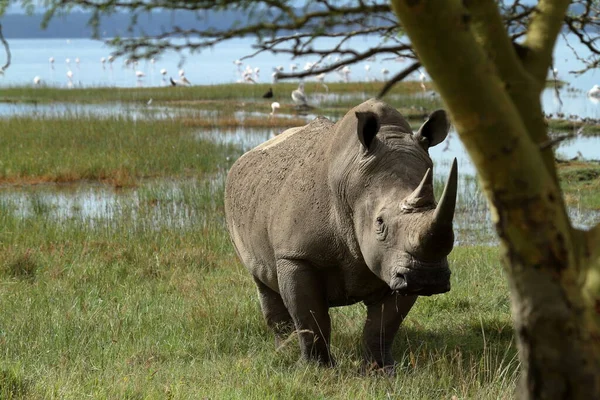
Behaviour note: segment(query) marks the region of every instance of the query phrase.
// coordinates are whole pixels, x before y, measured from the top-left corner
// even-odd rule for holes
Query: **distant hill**
[[[133,32],[128,31],[131,20],[130,14],[118,13],[102,17],[100,25],[99,32],[102,37],[153,35],[159,34],[175,26],[185,29],[196,28],[201,29],[212,28],[221,29],[233,26],[236,22],[245,18],[241,13],[229,12],[206,12],[196,13],[179,11],[175,12],[167,12],[163,11],[141,15]],[[41,30],[42,15],[8,14],[0,17],[5,38],[88,38],[92,37],[93,29],[88,24],[90,13],[73,12],[67,15],[54,17],[45,30]]]

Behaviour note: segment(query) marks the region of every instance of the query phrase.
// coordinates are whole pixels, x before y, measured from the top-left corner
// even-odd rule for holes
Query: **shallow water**
[[[34,104],[22,103],[18,104],[12,103],[0,103],[0,118],[8,118],[17,116],[21,116],[43,118],[55,117],[66,118],[75,118],[85,116],[100,118],[106,118],[120,116],[136,119],[169,119],[184,115],[196,115],[205,116],[216,115],[216,111],[190,109],[125,103],[84,104],[72,103],[52,103]]]
[[[184,230],[200,224],[205,225],[209,219],[215,219],[215,210],[221,208],[223,191],[227,168],[223,169],[208,180],[196,180],[174,181],[167,179],[143,183],[137,188],[125,190],[116,190],[109,186],[91,183],[81,183],[76,185],[60,184],[45,184],[30,186],[0,186],[0,212],[14,215],[24,219],[45,219],[56,222],[73,222],[83,224],[91,228],[117,225],[126,222],[132,230],[151,230],[163,228]],[[456,215],[454,221],[456,245],[496,245],[498,241],[492,222],[488,206],[475,178],[468,175],[460,175]],[[600,220],[600,211],[571,207],[569,213],[573,225],[579,228],[588,228]],[[438,198],[446,178],[447,168],[443,168],[442,176],[436,176],[435,183]]]
[[[133,229],[153,229],[165,227],[183,229],[199,223],[204,224],[208,216],[215,214],[207,212],[207,208],[217,208],[217,202],[221,203],[221,196],[226,174],[225,169],[207,181],[197,180],[173,181],[167,179],[143,183],[140,187],[132,189],[115,189],[106,185],[92,183],[64,184],[44,184],[28,186],[0,186],[0,210],[4,213],[10,213],[24,219],[41,218],[56,222],[67,221],[83,223],[91,227],[108,225],[125,221],[131,224]]]

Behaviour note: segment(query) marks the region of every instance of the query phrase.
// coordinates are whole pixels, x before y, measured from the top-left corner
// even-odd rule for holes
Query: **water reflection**
[[[103,184],[81,183],[76,185],[56,184],[47,184],[18,187],[0,187],[0,212],[6,215],[12,215],[24,219],[42,219],[58,222],[71,222],[84,224],[89,227],[117,225],[127,223],[133,229],[145,229],[170,228],[183,229],[204,224],[215,217],[215,210],[221,207],[226,171],[223,170],[206,180],[188,180],[182,181],[162,180],[146,183],[137,188],[126,190],[116,190]]]
[[[136,119],[171,119],[176,117],[192,115],[209,117],[218,115],[216,111],[200,110],[181,108],[154,106],[126,103],[87,104],[65,103],[25,104],[4,103],[0,103],[0,118],[6,118],[20,116],[39,118],[57,117],[66,118],[91,117],[102,118],[106,118],[118,116],[124,116]]]
[[[571,89],[568,86],[557,90],[550,88],[545,89],[542,94],[542,107],[545,113],[552,114],[555,118],[557,113],[562,113],[567,117],[570,115],[574,115],[580,118],[587,118],[600,119],[600,102],[596,99],[588,96],[584,91]]]

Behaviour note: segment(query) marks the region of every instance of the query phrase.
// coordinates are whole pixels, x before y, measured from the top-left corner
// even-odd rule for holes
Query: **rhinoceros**
[[[237,254],[255,281],[266,323],[275,332],[276,344],[297,329],[302,357],[330,365],[334,363],[329,347],[331,326],[328,308],[362,302],[366,305],[367,315],[363,333],[363,346],[366,365],[376,368],[393,369],[392,343],[402,321],[420,295],[431,295],[450,291],[450,274],[447,257],[453,246],[454,237],[452,224],[457,192],[457,167],[454,159],[444,191],[437,206],[433,191],[432,162],[427,149],[445,140],[449,130],[449,122],[444,110],[434,111],[415,134],[397,109],[373,98],[352,109],[336,124],[321,116],[303,127],[291,128],[242,155],[231,168],[226,181],[225,208],[227,226]]]

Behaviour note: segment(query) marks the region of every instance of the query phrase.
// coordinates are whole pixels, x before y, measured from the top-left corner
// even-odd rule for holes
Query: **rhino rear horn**
[[[435,204],[435,198],[433,190],[433,183],[432,172],[429,167],[417,188],[406,198],[402,205],[403,209],[417,209],[426,206]]]
[[[458,174],[457,169],[457,161],[455,157],[452,164],[447,182],[439,202],[433,216],[433,224],[439,226],[451,224],[453,219],[455,209],[457,193],[457,178]]]
[[[376,114],[372,112],[364,112],[356,111],[355,114],[357,118],[357,132],[358,138],[360,142],[363,146],[365,150],[369,150],[372,142],[378,132],[380,128],[379,120]]]

